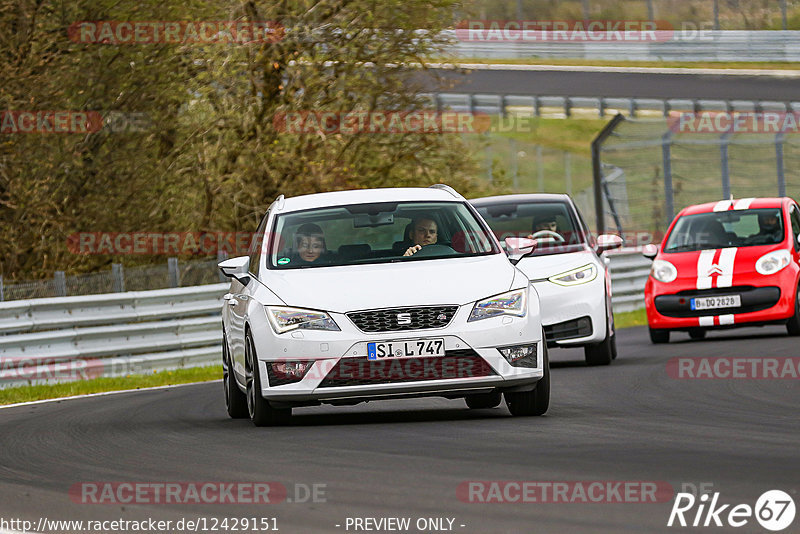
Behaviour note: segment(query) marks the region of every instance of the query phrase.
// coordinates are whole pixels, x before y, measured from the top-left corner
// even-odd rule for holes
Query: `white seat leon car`
[[[588,365],[607,365],[617,356],[611,296],[610,274],[601,255],[603,251],[621,246],[623,241],[616,235],[602,235],[595,239],[591,234],[579,211],[569,196],[562,194],[526,194],[489,197],[470,201],[500,239],[509,236],[526,236],[537,240],[536,251],[519,262],[518,266],[530,280],[539,295],[545,332],[548,344],[561,347],[584,347],[585,360]]]
[[[249,417],[257,426],[288,423],[292,408],[322,404],[348,405],[365,401],[423,396],[464,397],[470,409],[499,406],[502,396],[513,415],[541,415],[549,405],[549,367],[537,296],[526,276],[511,263],[477,211],[453,189],[441,185],[428,188],[401,188],[329,192],[289,198],[279,197],[269,208],[252,241],[249,256],[232,258],[218,264],[232,282],[223,307],[223,360],[225,399],[230,417]],[[523,248],[512,261],[531,251]]]

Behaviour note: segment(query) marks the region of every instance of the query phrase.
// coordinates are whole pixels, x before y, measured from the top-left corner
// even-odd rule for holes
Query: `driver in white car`
[[[554,215],[539,215],[534,218],[533,223],[533,234],[526,237],[530,238],[534,238],[533,235],[537,232],[543,231],[547,231],[551,232],[558,233],[558,227],[556,219]]]
[[[410,256],[421,250],[423,246],[436,244],[438,239],[438,228],[437,224],[434,220],[426,218],[418,218],[413,221],[413,227],[411,233],[411,239],[414,244],[405,251],[404,256]]]

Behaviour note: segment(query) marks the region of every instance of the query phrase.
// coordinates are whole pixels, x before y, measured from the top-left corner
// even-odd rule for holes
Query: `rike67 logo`
[[[708,494],[703,494],[697,497],[691,493],[677,493],[668,521],[667,526],[718,527],[726,526],[736,528],[746,525],[754,518],[764,528],[771,531],[782,531],[791,525],[794,520],[796,511],[795,504],[791,496],[780,490],[771,490],[762,494],[757,500],[753,508],[748,504],[723,504],[719,502],[720,492],[715,492],[710,498]]]

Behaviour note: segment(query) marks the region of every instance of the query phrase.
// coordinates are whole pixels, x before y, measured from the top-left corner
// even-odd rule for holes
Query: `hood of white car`
[[[594,253],[587,251],[547,255],[543,256],[525,257],[516,266],[527,276],[529,280],[536,280],[545,279],[563,272],[586,265],[590,263],[598,263]]]
[[[261,280],[288,306],[301,307],[342,313],[355,310],[425,305],[465,304],[511,290],[516,270],[502,253],[481,257],[437,259],[367,265],[313,268],[281,271],[275,270],[267,271]]]

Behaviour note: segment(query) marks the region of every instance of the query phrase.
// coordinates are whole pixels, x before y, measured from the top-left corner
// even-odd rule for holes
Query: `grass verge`
[[[150,387],[216,380],[222,378],[222,369],[220,364],[211,366],[180,369],[149,374],[109,378],[99,378],[55,384],[18,386],[0,390],[0,405],[10,404],[102,392],[122,390],[131,390]]]
[[[648,324],[645,309],[640,309],[629,312],[614,313],[614,318],[615,328],[626,328],[636,326],[644,326]]]

